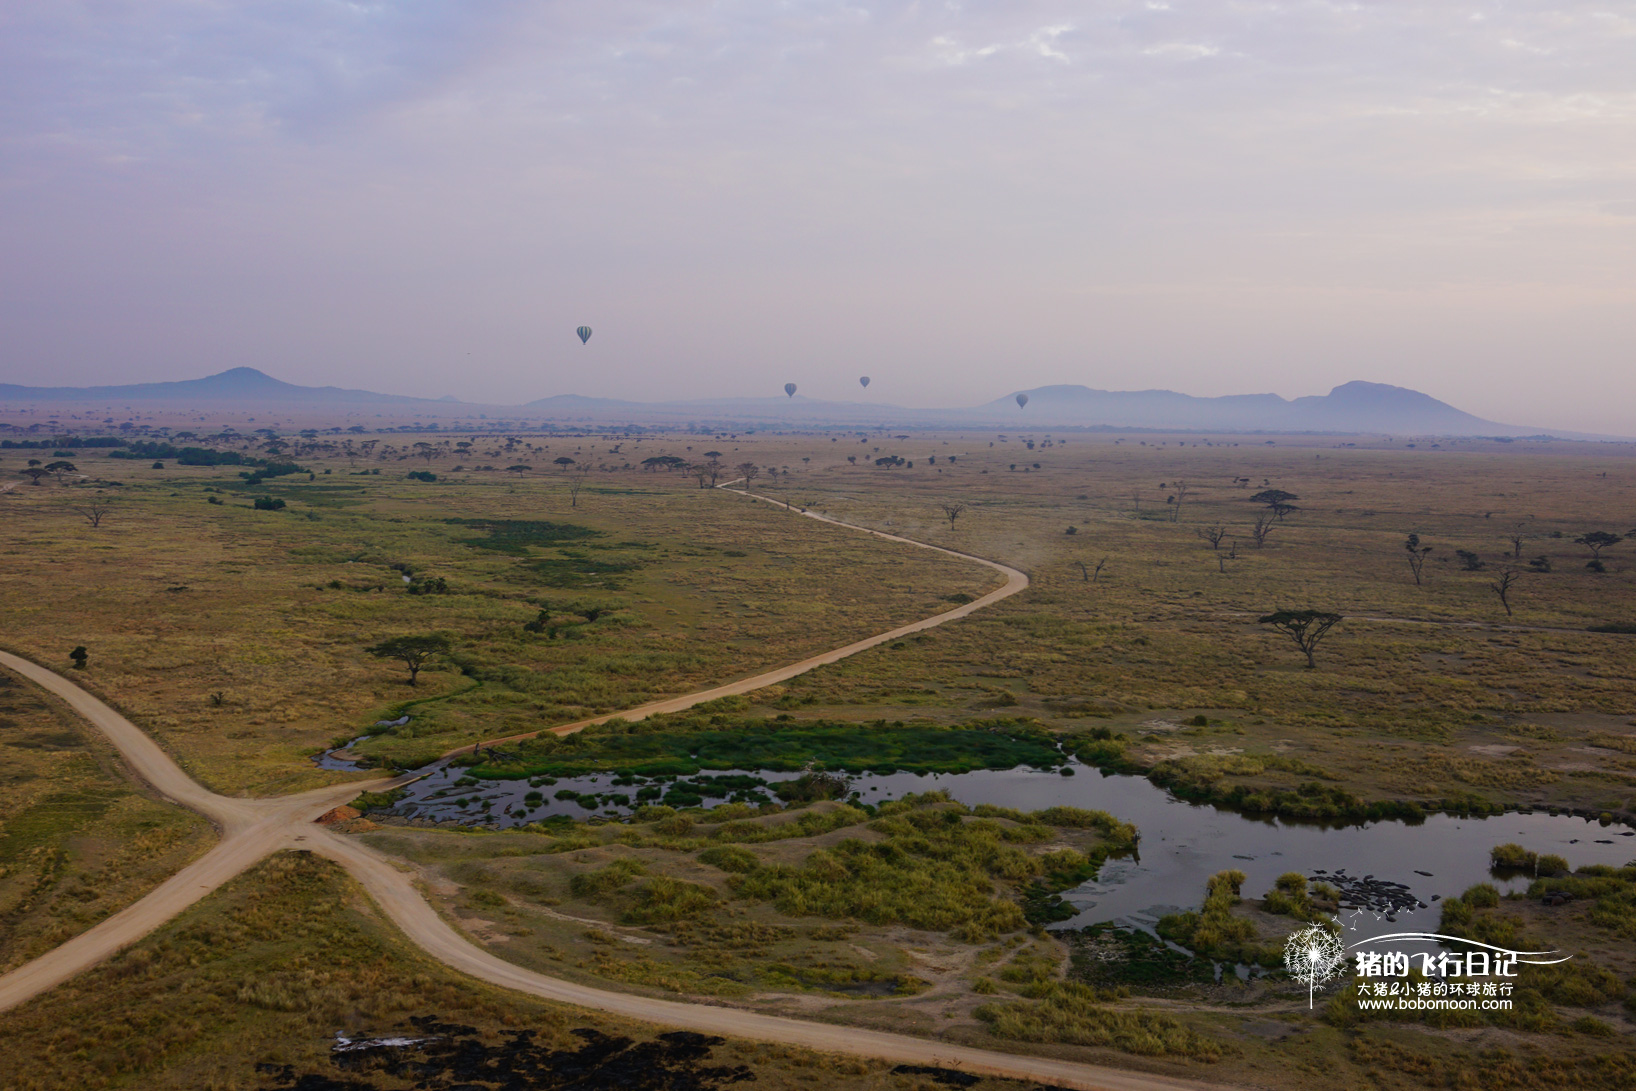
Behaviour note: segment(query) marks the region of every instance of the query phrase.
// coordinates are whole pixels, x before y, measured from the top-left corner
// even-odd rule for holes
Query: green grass
[[[632,724],[599,725],[568,737],[542,736],[507,748],[509,756],[503,763],[488,761],[472,766],[469,774],[482,778],[520,779],[538,776],[571,777],[606,771],[627,771],[636,776],[691,776],[703,770],[757,770],[792,772],[808,768],[858,773],[873,772],[960,773],[980,769],[1007,769],[1022,765],[1051,769],[1065,761],[1050,735],[1029,721],[999,721],[959,728],[934,724],[861,724],[830,721],[797,721],[785,714],[775,719],[747,719],[717,714],[706,717],[655,717]]]
[[[479,538],[461,538],[460,543],[471,547],[528,557],[530,548],[555,546],[565,542],[581,541],[600,536],[602,532],[576,524],[534,520],[494,519],[456,519],[447,520],[448,524],[486,530],[486,536]]]

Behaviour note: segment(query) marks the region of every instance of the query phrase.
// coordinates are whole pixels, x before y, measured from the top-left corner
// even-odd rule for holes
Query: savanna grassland
[[[969,601],[997,584],[979,565],[798,518],[786,505],[1003,562],[1028,572],[1031,588],[966,618],[687,716],[606,727],[470,755],[467,778],[539,778],[652,764],[661,780],[729,766],[705,750],[793,767],[822,758],[832,771],[959,759],[949,739],[1011,737],[1251,812],[1334,818],[1550,806],[1628,822],[1636,807],[1636,636],[1590,629],[1636,623],[1636,541],[1603,546],[1599,571],[1581,537],[1636,527],[1636,462],[1625,445],[1370,439],[854,434],[290,440],[275,454],[303,471],[246,482],[239,468],[78,455],[78,476],[0,494],[8,549],[0,553],[6,646],[60,669],[85,645],[84,683],[149,731],[199,780],[221,790],[269,794],[359,774],[315,770],[314,751],[368,733],[354,751],[382,766],[410,767],[461,745],[546,729],[755,673]],[[1287,930],[1328,911],[1323,891],[1246,891],[1200,878],[1201,907],[1167,925],[1202,955],[1185,966],[1133,936],[1052,936],[1056,896],[1132,845],[1120,815],[969,807],[934,795],[867,807],[838,791],[705,807],[658,791],[630,820],[543,821],[508,830],[433,827],[380,815],[347,827],[412,868],[470,938],[501,958],[569,979],[1245,1084],[1358,1086],[1629,1087],[1629,965],[1547,988],[1524,1020],[1471,1023],[1349,1018],[1280,980],[1217,984],[1209,958],[1260,962]],[[163,986],[231,1009],[221,1028],[187,1015],[174,1045],[142,1053],[133,1086],[250,1086],[245,1058],[317,1067],[328,1045],[299,1037],[432,1012],[488,1037],[537,1017],[548,1039],[603,1022],[482,992],[395,948],[348,885],[321,865],[286,856],[170,925],[115,995],[121,1012]],[[1570,912],[1524,924],[1593,955],[1625,941],[1629,876],[1589,874]],[[1309,668],[1293,641],[1256,620],[1281,608],[1343,614]],[[446,637],[412,688],[403,665],[365,651],[385,636]],[[755,503],[655,461],[715,458],[723,482],[753,464]],[[52,1045],[110,1079],[123,1062],[93,1043]],[[0,1020],[8,1030],[27,1014],[90,1001],[78,982]],[[1535,911],[1474,893],[1465,923]],[[778,1054],[757,1079],[801,1080],[794,1054]],[[274,867],[298,872],[313,906],[283,895]],[[73,512],[95,496],[112,502],[100,526]],[[864,1066],[848,1078],[887,1088],[901,1078]],[[133,1013],[116,1042],[160,1033]],[[806,757],[777,748],[778,734],[813,740]],[[88,975],[112,990],[121,960]],[[1279,513],[1256,495],[1285,492]]]
[[[409,766],[477,738],[531,731],[748,675],[949,607],[945,595],[979,595],[994,584],[989,572],[949,557],[803,521],[666,473],[602,474],[572,499],[561,474],[475,473],[429,483],[407,479],[401,463],[387,477],[311,459],[314,472],[246,484],[235,467],[148,468],[148,463],[81,456],[76,464],[93,477],[79,484],[16,488],[1,497],[8,542],[0,558],[0,602],[8,648],[60,669],[76,645],[88,648],[88,666],[74,677],[154,734],[194,778],[218,791],[284,792],[325,781],[307,756],[411,711],[414,719],[365,748],[377,759]],[[371,657],[364,649],[391,635],[447,634],[452,647],[409,686],[402,666]],[[113,511],[95,528],[71,508],[95,495],[112,499]],[[286,501],[282,511],[253,510],[257,496]]]
[[[924,1033],[981,1002],[971,984],[1018,945],[1029,926],[1046,920],[1051,894],[1084,881],[1108,854],[1131,851],[1135,829],[1101,812],[1059,808],[1028,814],[989,807],[973,811],[937,793],[867,809],[835,801],[791,808],[737,804],[684,812],[665,806],[646,807],[631,823],[547,825],[474,837],[399,826],[362,835],[378,847],[420,865],[466,929],[510,960],[563,977],[617,981],[641,990],[770,1001],[775,1010],[826,1010],[835,1018],[904,1023]],[[915,998],[885,1010],[834,1001],[887,996]]]
[[[0,974],[45,952],[134,901],[208,848],[213,840],[207,821],[191,812],[151,797],[130,780],[116,752],[102,737],[35,687],[8,672],[0,669]]]
[[[832,1058],[799,1050],[666,1032],[482,986],[447,970],[386,927],[362,893],[339,868],[308,853],[284,853],[266,860],[113,960],[0,1017],[0,1034],[7,1043],[5,1085],[18,1091],[59,1091],[66,1088],[141,1088],[159,1091],[276,1091],[293,1087],[385,1091],[426,1085],[515,1086],[591,1089],[717,1088],[746,1084],[774,1089],[841,1088],[863,1091],[927,1091],[940,1085],[926,1074],[893,1071],[894,1065]],[[383,1049],[351,1055],[331,1053],[338,1034],[358,1040],[391,1035],[433,1040],[412,1051]],[[1021,1087],[1008,1080],[982,1080],[977,1091]]]
[[[1598,529],[1622,536],[1636,523],[1636,464],[1627,445],[1461,442],[1353,446],[1326,439],[1221,442],[1152,438],[1008,436],[852,440],[859,466],[834,457],[822,470],[792,472],[791,494],[817,511],[1022,566],[1034,582],[1029,592],[885,653],[859,656],[792,681],[766,708],[808,715],[956,720],[1002,708],[1072,732],[1094,721],[1129,737],[1117,760],[1196,796],[1221,798],[1238,786],[1265,795],[1314,781],[1364,800],[1470,800],[1628,814],[1636,797],[1636,640],[1589,626],[1629,624],[1636,605],[1636,543],[1607,547],[1601,572],[1586,569],[1592,553],[1574,540]],[[1333,611],[1346,618],[1318,648],[1313,671],[1290,639],[1256,622],[1276,609]],[[1250,498],[1272,487],[1297,497],[1257,546],[1250,531],[1267,506]],[[1405,544],[1411,533],[1429,548],[1417,586]],[[1510,617],[1493,588],[1510,571]],[[914,466],[876,468],[872,460],[892,454]],[[951,525],[941,505],[967,504]],[[767,458],[792,461],[784,452],[768,442]],[[1200,534],[1224,531],[1218,549]]]

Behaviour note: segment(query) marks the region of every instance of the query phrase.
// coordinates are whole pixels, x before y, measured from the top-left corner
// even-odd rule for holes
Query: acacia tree
[[[1585,546],[1592,554],[1592,560],[1585,566],[1594,571],[1604,571],[1605,567],[1599,556],[1602,551],[1624,540],[1622,536],[1606,531],[1593,531],[1574,539],[1575,543]]]
[[[1274,488],[1264,490],[1247,498],[1252,502],[1265,504],[1276,520],[1281,521],[1286,515],[1299,509],[1289,502],[1300,498],[1295,494]]]
[[[748,492],[755,478],[760,475],[760,468],[753,462],[747,461],[737,465],[736,469],[744,482],[744,490]]]
[[[389,638],[367,648],[367,653],[378,658],[401,660],[409,671],[408,685],[414,686],[419,673],[430,659],[437,655],[447,653],[450,649],[450,643],[447,637],[439,634],[424,634],[403,636]]]
[[[1334,626],[1344,620],[1343,616],[1335,613],[1308,609],[1296,611],[1280,610],[1257,619],[1260,624],[1269,625],[1289,636],[1306,656],[1308,669],[1315,668],[1314,649]]]
[[[75,506],[70,509],[85,518],[93,528],[98,527],[103,518],[112,510],[112,506],[106,501],[94,500],[87,504]]]
[[[1418,534],[1410,533],[1405,542],[1405,548],[1408,553],[1408,560],[1417,586],[1422,586],[1422,570],[1426,557],[1431,551],[1433,547],[1421,545]]]
[[[962,502],[950,502],[939,505],[950,524],[952,530],[958,517],[967,510],[967,505]]]
[[[19,471],[21,475],[29,477],[32,484],[37,486],[41,484],[41,479],[48,475],[48,471],[41,467],[37,466],[31,466]]]
[[[577,498],[584,486],[591,469],[590,464],[578,464],[569,476],[568,483],[572,508],[577,508]]]
[[[64,460],[59,460],[46,464],[45,469],[56,476],[60,486],[66,484],[66,479],[69,474],[78,472],[74,463]]]

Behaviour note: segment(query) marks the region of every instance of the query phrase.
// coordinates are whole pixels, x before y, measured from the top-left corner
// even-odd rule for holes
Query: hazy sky
[[[246,364],[291,381],[510,403],[565,391],[638,398],[777,393],[786,380],[817,397],[858,397],[857,375],[873,376],[867,398],[912,405],[969,404],[1042,383],[1303,395],[1355,378],[1413,386],[1492,419],[1636,434],[1636,10],[1623,3],[1034,2],[910,3],[450,0],[9,0],[0,6],[0,379],[46,385],[185,378]]]

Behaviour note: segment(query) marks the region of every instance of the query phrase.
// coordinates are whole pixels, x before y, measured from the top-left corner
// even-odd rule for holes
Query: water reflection
[[[1101,809],[1137,825],[1142,834],[1138,850],[1127,858],[1108,860],[1098,878],[1062,895],[1080,912],[1063,928],[1110,921],[1151,929],[1161,915],[1199,906],[1207,876],[1230,867],[1246,873],[1245,896],[1260,897],[1282,873],[1294,871],[1310,876],[1339,872],[1402,884],[1423,907],[1401,908],[1391,915],[1366,909],[1341,914],[1354,939],[1396,931],[1435,931],[1441,898],[1457,895],[1476,882],[1491,881],[1503,892],[1527,888],[1527,877],[1491,875],[1488,852],[1497,844],[1515,841],[1536,852],[1562,855],[1575,867],[1591,864],[1622,865],[1636,857],[1636,834],[1622,827],[1542,813],[1473,818],[1434,815],[1415,825],[1390,820],[1351,825],[1250,816],[1179,800],[1139,776],[1103,775],[1092,767],[1076,766],[1074,776],[1025,768],[953,774],[867,774],[850,778],[859,800],[872,803],[939,788],[967,805],[989,804],[1026,810],[1062,805]],[[393,812],[406,817],[504,827],[565,815],[578,819],[629,814],[641,802],[677,787],[676,778],[617,778],[612,774],[538,782],[469,780],[461,769],[445,768],[414,784]],[[797,777],[790,773],[756,773],[769,784]]]

